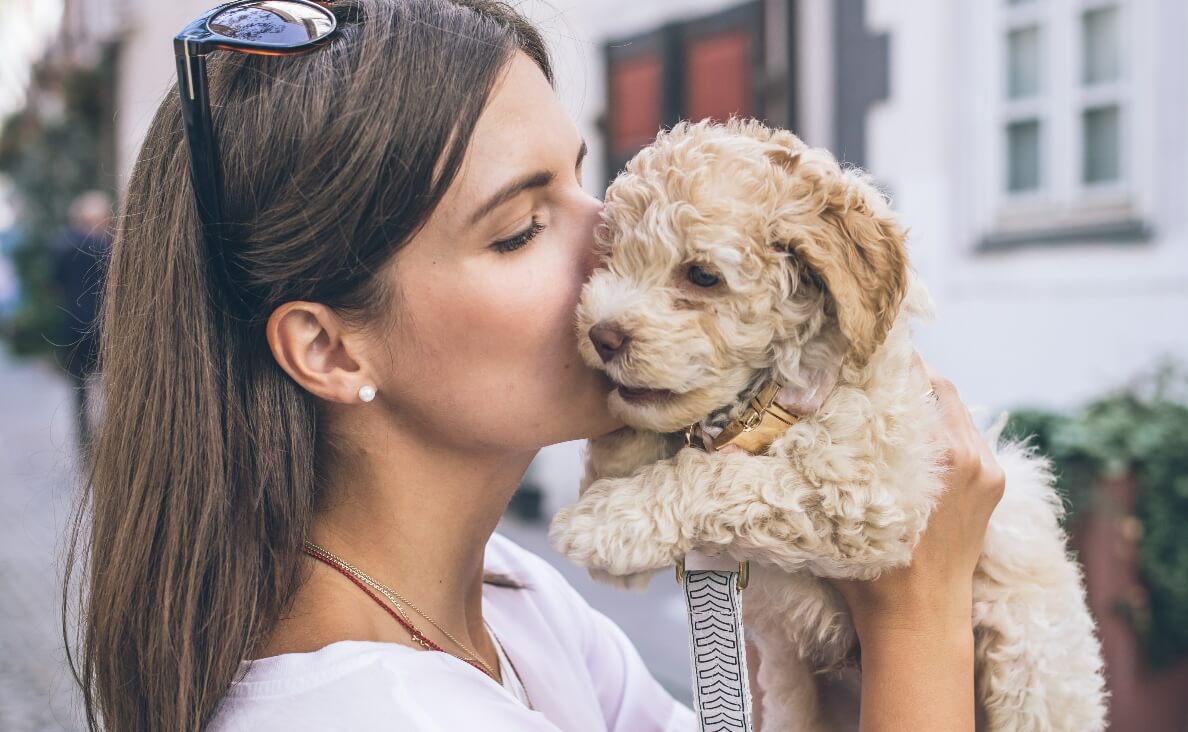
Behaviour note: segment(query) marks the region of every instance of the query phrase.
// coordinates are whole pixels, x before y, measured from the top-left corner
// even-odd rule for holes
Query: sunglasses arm
[[[218,146],[214,134],[208,92],[207,53],[193,53],[190,47],[177,57],[178,88],[181,99],[181,109],[191,167],[191,176],[200,218],[211,252],[221,257],[224,248],[220,225],[223,219],[221,195],[222,185]]]

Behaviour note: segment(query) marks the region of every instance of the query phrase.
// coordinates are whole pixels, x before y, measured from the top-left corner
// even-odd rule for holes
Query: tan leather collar
[[[706,439],[707,434],[701,422],[685,427],[686,445],[709,451],[719,451],[728,445],[738,446],[750,454],[759,454],[765,452],[772,442],[801,418],[774,401],[783,387],[777,382],[772,380],[751,399],[746,409],[717,435],[709,434],[709,448]]]

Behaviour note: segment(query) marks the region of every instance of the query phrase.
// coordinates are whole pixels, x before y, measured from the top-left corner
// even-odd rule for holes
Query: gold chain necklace
[[[308,540],[304,543],[310,549],[319,553],[338,564],[360,580],[385,596],[417,631],[422,632],[409,620],[400,603],[406,604],[423,617],[482,666],[493,679],[500,678],[493,669],[476,653],[443,628],[422,610],[405,598],[372,578],[354,566],[322,547]],[[417,639],[423,647],[424,643]]]

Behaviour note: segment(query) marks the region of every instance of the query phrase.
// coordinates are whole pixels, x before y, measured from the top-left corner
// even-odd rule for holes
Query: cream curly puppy
[[[929,437],[941,418],[925,377],[911,368],[910,317],[932,315],[931,299],[908,265],[904,230],[866,175],[841,167],[827,151],[808,147],[789,132],[734,118],[726,124],[681,122],[636,156],[609,188],[598,238],[607,259],[583,289],[577,318],[583,358],[617,383],[608,407],[629,426],[589,443],[579,501],[556,514],[549,532],[554,547],[604,581],[637,587],[694,548],[752,562],[751,584],[743,600],[746,629],[759,646],[766,730],[833,730],[854,724],[856,708],[839,715],[822,701],[821,687],[854,675],[857,639],[843,599],[821,577],[868,579],[907,563],[943,486],[938,449]],[[1105,728],[1102,664],[1077,565],[1068,556],[1049,464],[1024,444],[999,440],[1002,418],[986,434],[1007,477],[1005,495],[991,519],[974,585],[977,691],[989,729],[1085,732]],[[773,381],[781,388],[775,402],[799,418],[761,453],[713,449],[713,436],[743,412],[752,398]],[[698,423],[711,449],[686,446],[686,426]]]

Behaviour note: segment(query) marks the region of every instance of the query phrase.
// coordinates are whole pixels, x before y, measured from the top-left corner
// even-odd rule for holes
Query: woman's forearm
[[[923,630],[912,628],[882,628],[864,635],[861,647],[862,682],[861,695],[860,732],[872,732],[911,730],[921,732],[974,730],[975,706],[974,671],[974,644],[971,624],[956,623]]]

